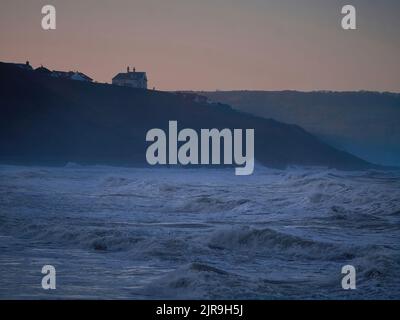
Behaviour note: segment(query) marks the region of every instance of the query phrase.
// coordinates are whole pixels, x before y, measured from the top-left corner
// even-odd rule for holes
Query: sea
[[[234,169],[180,168],[128,168],[104,166],[86,166],[70,163],[63,167],[0,165],[0,299],[278,299],[400,299],[400,171],[341,171],[324,168],[291,167],[284,170],[273,169],[257,166],[252,176],[235,176]],[[45,290],[42,286],[42,268],[47,264],[55,267],[56,290]],[[354,266],[356,289],[345,290],[342,285],[345,275],[341,270],[347,265]]]

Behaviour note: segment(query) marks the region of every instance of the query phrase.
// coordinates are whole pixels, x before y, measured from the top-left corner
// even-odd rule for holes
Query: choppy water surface
[[[68,166],[64,168],[0,166],[0,298],[45,298],[204,299],[291,299],[295,298],[344,299],[400,298],[400,174],[393,172],[342,172],[334,170],[292,168],[285,171],[257,168],[253,177],[236,177],[232,169],[145,169]],[[357,268],[357,291],[344,291],[341,287],[341,267],[348,263]],[[55,265],[57,272],[57,289],[49,292],[41,288],[41,267],[46,264]]]

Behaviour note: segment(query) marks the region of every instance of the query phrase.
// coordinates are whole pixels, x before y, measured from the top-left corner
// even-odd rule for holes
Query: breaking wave
[[[400,267],[400,173],[375,171],[361,172],[342,172],[337,170],[292,168],[287,171],[258,168],[255,175],[239,179],[230,170],[184,169],[150,170],[69,164],[63,168],[0,166],[0,274],[7,274],[7,285],[0,285],[0,297],[20,297],[22,284],[36,281],[30,268],[43,261],[59,264],[73,278],[85,277],[85,285],[96,286],[96,292],[89,295],[84,286],[78,287],[75,282],[65,283],[67,289],[56,290],[59,298],[76,297],[77,291],[83,292],[81,297],[163,298],[268,299],[285,298],[347,298],[340,286],[341,267],[347,263],[356,266],[359,289],[351,295],[357,298],[395,298],[400,296],[400,283],[396,272]],[[82,268],[92,271],[81,275]],[[14,289],[9,283],[19,283]],[[32,296],[39,294],[32,289]]]

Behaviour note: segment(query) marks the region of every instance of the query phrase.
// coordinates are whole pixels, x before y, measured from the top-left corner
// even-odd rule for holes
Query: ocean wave
[[[161,170],[82,166],[63,168],[29,167],[8,167],[0,166],[0,233],[2,254],[9,259],[31,259],[36,262],[38,257],[52,257],[68,271],[81,270],[75,266],[112,269],[110,273],[104,272],[104,277],[115,274],[115,266],[121,267],[121,281],[133,289],[124,289],[122,294],[154,298],[274,298],[345,297],[340,285],[342,266],[348,264],[356,266],[359,289],[353,296],[362,297],[398,297],[400,290],[399,278],[395,271],[400,269],[399,249],[400,211],[400,181],[397,175],[378,172],[343,172],[334,170],[306,169],[281,170],[263,169],[240,181],[228,170]],[[20,265],[23,272],[14,274],[30,274],[30,264]],[[121,293],[120,288],[112,287],[115,279],[110,276],[110,288]],[[13,291],[12,296],[18,296],[19,292]],[[70,253],[77,259],[72,262]]]
[[[233,199],[227,199],[222,197],[218,197],[207,195],[200,196],[191,197],[187,199],[181,204],[175,208],[176,211],[181,212],[199,212],[197,213],[205,212],[209,213],[212,212],[231,211],[239,208],[244,206],[250,202],[250,200],[245,198]]]
[[[307,247],[317,247],[323,249],[330,248],[332,245],[305,239],[295,236],[278,232],[274,230],[266,228],[262,229],[257,229],[245,226],[246,227],[227,228],[229,229],[219,230],[212,235],[209,241],[209,246],[221,249],[239,248],[252,249],[258,249],[275,247],[284,248],[289,248],[294,246]],[[266,246],[270,244],[270,247]]]
[[[181,298],[190,299],[225,299],[234,298],[246,293],[242,292],[237,292],[237,288],[242,288],[241,291],[246,291],[249,298],[252,291],[252,287],[247,279],[238,275],[230,273],[212,265],[200,262],[191,262],[180,267],[175,270],[170,271],[159,277],[142,289],[145,296],[150,296],[153,298],[159,298],[177,299]]]
[[[335,261],[350,260],[366,251],[371,250],[370,246],[361,249],[359,246],[342,245],[309,239],[284,233],[267,228],[259,229],[247,227],[241,227],[229,228],[217,231],[211,235],[207,243],[210,249],[219,250],[242,251],[249,253],[265,254],[270,253],[313,259],[331,260]]]

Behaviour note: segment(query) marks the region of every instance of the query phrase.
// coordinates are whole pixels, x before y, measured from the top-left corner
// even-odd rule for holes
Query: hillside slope
[[[347,151],[371,162],[380,164],[400,166],[400,94],[372,92],[307,92],[285,91],[276,92],[262,91],[219,91],[217,92],[200,92],[212,100],[218,102],[226,103],[238,110],[251,113],[255,115],[273,119],[287,123],[297,124],[322,140],[337,148]]]
[[[196,129],[205,128],[255,128],[255,156],[258,161],[271,167],[284,167],[288,165],[319,165],[347,169],[359,169],[369,167],[369,163],[347,153],[339,151],[325,144],[298,126],[285,124],[232,110],[228,107],[217,107],[185,100],[181,96],[170,93],[134,89],[102,84],[56,79],[29,71],[25,71],[8,64],[0,63],[0,161],[11,163],[46,163],[63,164],[70,162],[120,165],[145,165],[145,152],[148,145],[145,141],[146,132],[153,128],[161,128],[167,131],[168,120],[177,120],[179,129],[187,127]]]

